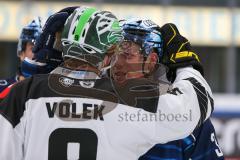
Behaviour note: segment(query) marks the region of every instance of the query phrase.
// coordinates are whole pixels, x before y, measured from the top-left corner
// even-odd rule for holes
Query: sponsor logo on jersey
[[[6,80],[0,80],[0,86],[6,86],[8,83]]]
[[[70,87],[74,82],[74,80],[69,78],[64,77],[60,77],[59,80],[59,81],[62,85],[66,87]]]
[[[82,87],[87,88],[93,88],[95,84],[93,81],[87,81],[83,80],[85,81],[79,81],[79,83]]]

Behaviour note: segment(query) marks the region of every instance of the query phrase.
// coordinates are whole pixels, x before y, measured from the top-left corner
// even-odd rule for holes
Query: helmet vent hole
[[[72,34],[74,34],[76,29],[76,25],[73,30]]]
[[[86,29],[84,29],[82,35],[82,37],[84,37],[86,32]]]
[[[84,46],[84,50],[85,49],[90,52],[92,52],[92,49],[86,46]]]
[[[108,27],[108,24],[105,24],[103,27],[103,28]]]
[[[67,41],[63,41],[62,44],[64,46],[70,45],[71,43]]]
[[[145,36],[146,35],[146,31],[144,30],[142,30],[138,29],[140,30],[132,29],[127,29],[126,32],[128,32],[130,34],[141,36]]]

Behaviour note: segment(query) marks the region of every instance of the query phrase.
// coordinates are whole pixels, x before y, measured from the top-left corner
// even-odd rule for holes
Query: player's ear
[[[20,51],[22,52],[18,55],[21,61],[23,61],[25,57],[25,55],[24,51]]]
[[[146,73],[150,73],[154,71],[155,67],[158,62],[158,57],[157,53],[153,52],[152,53],[148,55],[147,60],[145,62],[145,67],[144,68]]]

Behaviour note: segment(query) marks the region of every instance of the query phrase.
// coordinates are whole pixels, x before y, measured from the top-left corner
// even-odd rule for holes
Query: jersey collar
[[[100,77],[94,72],[85,71],[81,70],[82,71],[71,70],[67,68],[61,67],[57,67],[57,68],[53,70],[50,74],[57,74],[65,76],[70,78],[79,79],[100,79]]]

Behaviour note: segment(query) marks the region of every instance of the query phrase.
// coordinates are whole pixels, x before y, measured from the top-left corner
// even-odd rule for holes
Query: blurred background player
[[[69,7],[60,11],[47,20],[43,29],[43,33],[42,35],[42,28],[41,21],[40,17],[34,20],[25,27],[22,30],[19,40],[17,48],[17,55],[20,60],[20,66],[18,69],[18,73],[13,77],[5,80],[1,80],[0,89],[1,93],[0,94],[0,99],[3,99],[7,95],[11,88],[14,83],[25,79],[26,78],[36,74],[41,74],[48,73],[54,69],[60,64],[62,63],[62,56],[61,51],[58,50],[57,46],[55,46],[57,42],[56,43],[58,33],[62,28],[68,15],[68,12],[71,12],[75,7]]]
[[[26,26],[22,28],[17,47],[17,56],[19,57],[20,61],[20,67],[24,61],[25,58],[30,59],[34,58],[33,57],[33,54],[32,49],[36,40],[40,34],[42,30],[41,21],[40,17],[38,17],[30,22],[30,23]],[[11,77],[6,79],[0,80],[0,99],[2,99],[6,96],[10,89],[12,84],[13,84],[26,78],[30,76],[28,73],[31,68],[24,68],[19,67],[18,70],[18,71],[15,76]]]

